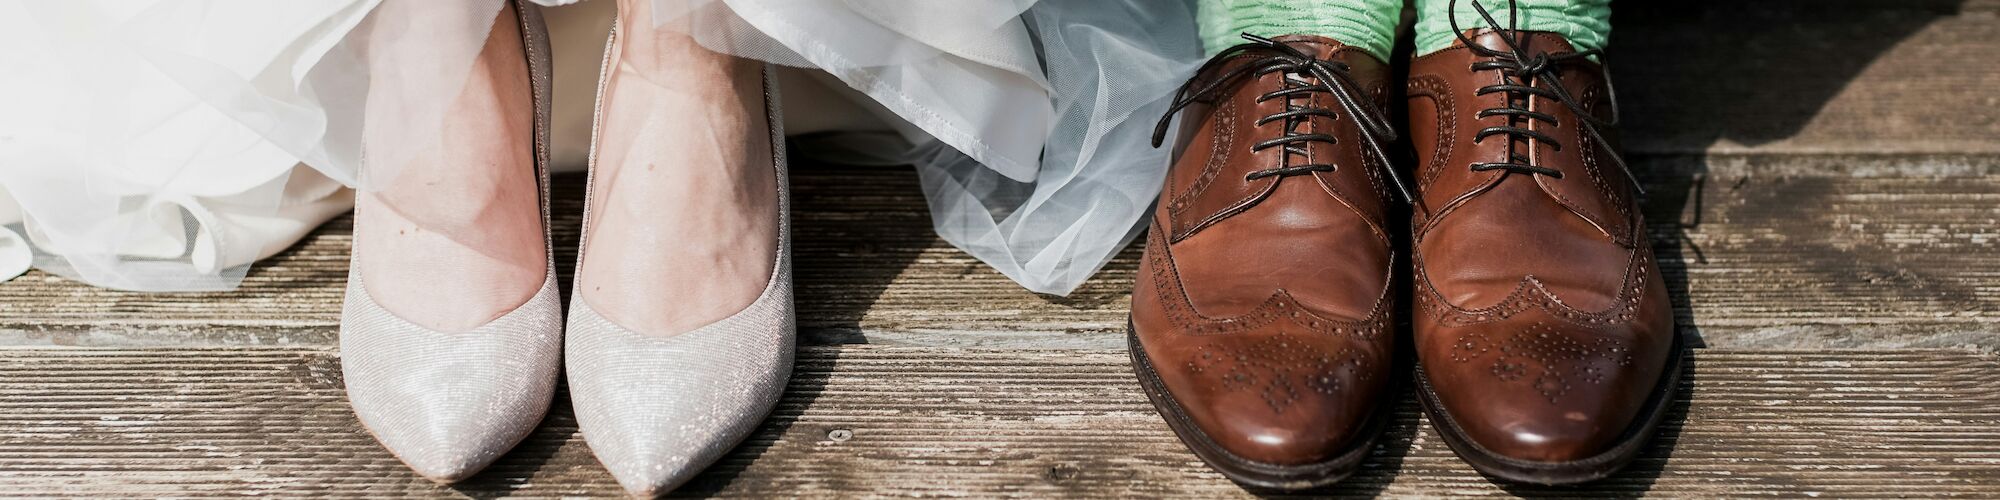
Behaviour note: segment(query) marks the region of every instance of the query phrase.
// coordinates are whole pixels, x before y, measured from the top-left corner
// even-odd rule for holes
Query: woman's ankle
[[[395,315],[433,330],[458,331],[473,329],[511,311],[532,297],[546,278],[547,259],[533,146],[533,97],[518,23],[511,8],[502,10],[461,91],[448,106],[442,129],[432,144],[416,147],[405,165],[387,165],[397,171],[387,185],[357,197],[355,265],[372,298]],[[396,109],[371,107],[367,111],[369,121],[395,119]],[[370,137],[370,147],[381,141],[417,141],[421,138]],[[380,147],[413,147],[406,143]]]
[[[648,15],[624,17],[637,28],[621,31],[602,110],[586,240],[574,300],[581,300],[617,325],[647,334],[670,335],[688,331],[736,313],[762,293],[773,269],[776,244],[776,181],[764,108],[762,64],[708,51],[681,34],[654,32]]]
[[[620,0],[620,33],[618,41],[618,70],[628,74],[619,77],[637,77],[666,89],[711,94],[715,87],[703,83],[724,79],[743,78],[761,70],[761,64],[755,61],[716,52],[702,45],[689,35],[678,30],[655,27],[649,0]]]

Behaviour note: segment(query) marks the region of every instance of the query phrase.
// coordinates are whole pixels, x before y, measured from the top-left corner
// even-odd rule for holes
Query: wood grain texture
[[[335,355],[317,349],[263,348],[129,350],[0,348],[0,495],[147,496],[302,495],[365,496],[614,495],[617,488],[588,452],[564,403],[536,434],[491,469],[454,489],[436,486],[408,472],[357,426],[345,404]],[[786,398],[758,434],[682,491],[727,496],[1246,496],[1250,493],[1209,471],[1174,438],[1139,392],[1122,351],[1015,351],[849,346],[804,349]],[[1496,485],[1465,467],[1418,417],[1414,400],[1402,401],[1396,422],[1358,476],[1320,494],[1619,497],[1644,493],[1663,496],[2000,496],[2000,360],[1963,350],[1769,352],[1697,349],[1677,405],[1657,440],[1630,471],[1582,487],[1550,489]]]
[[[1657,250],[1679,305],[1680,323],[1714,347],[2000,347],[2000,223],[1993,210],[2000,202],[2000,159],[1977,157],[1776,156],[1663,156],[1640,160],[1653,194],[1646,207]],[[972,347],[1119,348],[1138,249],[1130,248],[1081,289],[1067,297],[1038,296],[935,237],[914,173],[904,169],[810,166],[795,171],[797,292],[800,323],[809,343],[884,343]],[[255,267],[239,290],[226,293],[146,294],[99,289],[37,272],[0,285],[0,343],[72,345],[331,344],[336,331],[352,224],[344,218],[331,223],[292,249]],[[558,177],[556,217],[558,270],[566,276],[573,261],[581,200],[580,177]],[[1885,162],[1923,169],[1925,175],[1902,175]]]

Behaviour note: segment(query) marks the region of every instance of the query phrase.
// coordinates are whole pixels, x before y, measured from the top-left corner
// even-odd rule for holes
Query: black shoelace
[[[1258,95],[1257,102],[1284,98],[1285,110],[1260,118],[1255,125],[1260,126],[1276,121],[1283,121],[1285,131],[1279,137],[1258,142],[1251,147],[1252,152],[1275,147],[1284,147],[1287,161],[1280,167],[1254,171],[1246,175],[1246,180],[1335,171],[1339,166],[1325,163],[1293,164],[1291,160],[1310,158],[1307,149],[1314,142],[1336,144],[1338,139],[1328,134],[1300,132],[1298,127],[1314,116],[1337,120],[1341,116],[1333,110],[1310,105],[1312,92],[1330,94],[1355,122],[1368,150],[1378,161],[1406,203],[1414,198],[1399,176],[1382,145],[1397,138],[1388,120],[1363,98],[1367,95],[1353,79],[1344,63],[1314,58],[1295,48],[1267,38],[1243,33],[1248,42],[1225,49],[1213,57],[1176,91],[1175,98],[1156,126],[1151,143],[1156,148],[1162,144],[1173,116],[1186,107],[1235,84],[1239,79],[1281,72],[1285,82],[1284,88]],[[1270,49],[1277,53],[1259,57],[1212,79],[1198,89],[1193,87],[1216,66],[1236,55],[1254,49]]]
[[[1507,98],[1504,105],[1479,111],[1476,117],[1505,116],[1509,124],[1484,128],[1475,134],[1475,144],[1490,136],[1501,135],[1510,139],[1508,162],[1476,162],[1469,167],[1475,171],[1502,170],[1561,178],[1561,170],[1533,164],[1528,156],[1514,148],[1514,142],[1536,141],[1558,152],[1563,146],[1547,134],[1520,125],[1538,121],[1560,127],[1555,116],[1530,110],[1529,101],[1536,97],[1554,100],[1568,108],[1581,122],[1583,130],[1597,143],[1609,146],[1599,128],[1617,125],[1619,113],[1614,93],[1611,97],[1611,119],[1605,120],[1588,113],[1563,85],[1559,73],[1560,65],[1593,56],[1601,56],[1598,49],[1552,54],[1526,55],[1518,28],[1518,0],[1509,0],[1509,24],[1503,30],[1487,9],[1476,0],[1470,3],[1487,25],[1506,46],[1506,50],[1489,49],[1470,39],[1455,17],[1457,0],[1450,0],[1447,19],[1462,44],[1481,56],[1494,59],[1472,63],[1471,71],[1501,71],[1502,83],[1477,88],[1476,95],[1505,93]],[[1646,192],[1620,154],[1609,155],[1639,195]]]

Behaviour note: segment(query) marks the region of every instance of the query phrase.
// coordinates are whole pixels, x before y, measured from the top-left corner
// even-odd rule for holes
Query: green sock
[[[1244,42],[1239,34],[1246,33],[1268,37],[1296,34],[1305,34],[1323,36],[1360,48],[1387,62],[1394,39],[1403,0],[1197,0],[1196,15],[1204,48],[1209,55]]]
[[[1561,35],[1579,50],[1603,49],[1610,31],[1610,0],[1518,0],[1517,25],[1519,30],[1553,32]],[[1416,0],[1418,17],[1415,27],[1415,43],[1418,56],[1450,47],[1457,39],[1448,16],[1450,0]],[[1466,30],[1489,27],[1473,6],[1471,0],[1457,0],[1457,19],[1459,27]],[[1510,4],[1509,0],[1480,0],[1481,4],[1503,28],[1507,28]]]

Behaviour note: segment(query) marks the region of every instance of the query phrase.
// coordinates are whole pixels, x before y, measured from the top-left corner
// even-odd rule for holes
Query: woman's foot
[[[563,357],[562,303],[548,262],[540,205],[537,130],[545,130],[547,88],[548,74],[546,39],[536,7],[518,0],[494,23],[463,94],[447,106],[440,147],[417,155],[386,190],[362,197],[358,203],[355,262],[344,303],[339,341],[345,391],[359,421],[381,444],[418,473],[439,482],[457,481],[479,471],[531,433],[551,403]],[[370,14],[377,20],[430,29],[372,45],[378,75],[402,69],[421,74],[437,46],[404,37],[473,37],[491,21],[472,16],[461,3],[393,2]],[[415,98],[391,80],[371,81],[371,118],[398,119],[393,110]],[[394,142],[369,141],[371,152],[398,158]]]
[[[577,424],[594,453],[628,493],[645,498],[670,491],[718,460],[750,434],[778,402],[790,376],[795,343],[787,236],[782,230],[783,167],[773,153],[775,103],[767,110],[764,65],[708,52],[684,36],[656,32],[643,0],[621,3],[622,26],[614,35],[600,108],[589,222],[568,320],[564,357]]]
[[[441,331],[465,331],[484,325],[522,305],[537,292],[546,277],[547,261],[534,152],[532,91],[518,22],[511,8],[502,10],[470,72],[464,91],[449,106],[438,145],[403,156],[413,160],[406,165],[387,165],[395,174],[387,188],[357,194],[354,262],[369,294],[392,314],[423,327]],[[371,61],[375,92],[365,113],[371,119],[395,115],[403,107],[398,98],[417,98],[396,93],[397,82],[385,81],[410,72],[398,70],[413,64],[427,64],[420,46],[403,50],[381,50],[386,56]],[[393,142],[407,138],[366,136],[370,151],[407,147]],[[377,44],[384,49],[411,44],[405,35],[398,42]],[[426,14],[415,12],[377,12],[377,16]]]
[[[708,51],[683,33],[655,31],[648,1],[620,1],[620,31],[609,62],[593,177],[586,245],[576,283],[577,296],[612,322],[645,335],[671,335],[686,332],[734,315],[765,291],[772,272],[777,241],[777,188],[763,92],[762,63]]]

